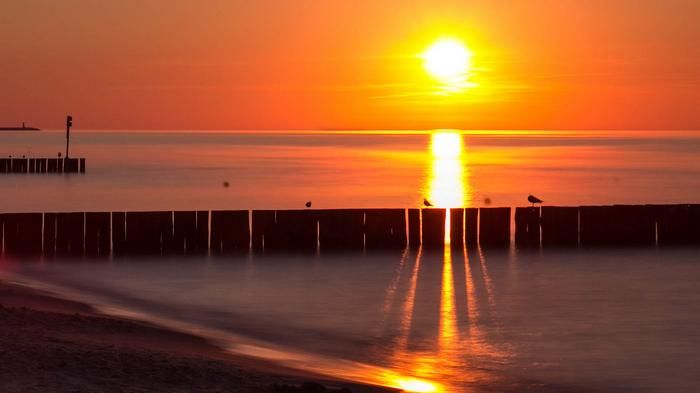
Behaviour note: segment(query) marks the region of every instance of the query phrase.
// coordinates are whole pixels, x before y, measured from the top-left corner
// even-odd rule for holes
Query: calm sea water
[[[517,205],[526,205],[525,196],[533,193],[552,205],[700,202],[700,132],[542,132],[462,133],[458,132],[361,134],[355,133],[128,132],[124,131],[104,132],[74,131],[70,155],[87,157],[88,174],[75,176],[35,175],[0,175],[0,211],[204,209],[302,208],[305,201],[312,200],[315,207],[417,207],[427,195],[438,205],[449,206]],[[65,148],[64,132],[41,132],[35,133],[0,133],[0,155],[54,157]]]
[[[0,267],[0,278],[32,283],[103,307],[108,312],[149,320],[206,336],[237,352],[273,359],[285,364],[350,379],[404,388],[419,392],[693,392],[700,386],[697,368],[700,358],[700,250],[657,250],[653,249],[527,253],[452,250],[446,253],[405,253],[292,256],[250,256],[227,259],[121,260],[97,263],[90,262],[21,264],[5,261]]]
[[[223,259],[210,258],[94,261],[0,261],[0,279],[13,279],[55,290],[97,305],[110,312],[141,318],[208,336],[232,350],[350,379],[404,388],[418,392],[692,392],[700,387],[697,365],[700,357],[700,249],[575,250],[535,252],[447,249],[443,252],[356,253],[299,255],[252,255]],[[463,133],[446,131],[417,134],[290,133],[76,132],[71,152],[89,158],[87,175],[1,175],[1,211],[298,208],[311,198],[315,207],[417,206],[425,196],[441,206],[525,205],[524,197],[531,192],[555,205],[700,202],[700,133],[604,132],[548,133]],[[62,133],[1,134],[0,154],[52,156],[63,146]]]

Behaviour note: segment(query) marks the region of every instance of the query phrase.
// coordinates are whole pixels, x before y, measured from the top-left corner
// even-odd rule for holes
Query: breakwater
[[[15,174],[38,173],[85,173],[86,169],[86,162],[85,158],[0,158],[0,174]]]
[[[4,257],[83,257],[197,255],[232,255],[250,252],[294,252],[388,250],[408,247],[441,250],[448,239],[452,247],[508,248],[512,244],[521,249],[569,247],[662,246],[700,246],[700,205],[680,204],[676,205],[634,205],[563,207],[507,207],[432,209],[379,209],[184,211],[138,212],[0,213],[0,251]]]

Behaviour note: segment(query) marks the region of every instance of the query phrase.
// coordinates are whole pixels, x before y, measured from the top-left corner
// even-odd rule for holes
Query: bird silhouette
[[[424,206],[428,207],[432,207],[433,205],[432,203],[425,198],[424,198],[423,202]]]
[[[533,208],[536,203],[537,203],[541,204],[543,201],[536,197],[532,195],[529,195],[527,199],[530,203],[531,201]]]
[[[307,201],[305,204],[306,208],[311,208],[312,204],[312,202],[311,201]]]

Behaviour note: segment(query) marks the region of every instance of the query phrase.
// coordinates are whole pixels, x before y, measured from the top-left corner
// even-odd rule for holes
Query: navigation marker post
[[[68,115],[66,121],[66,148],[65,159],[69,159],[69,148],[70,130],[73,124],[72,121],[73,119],[71,115]]]

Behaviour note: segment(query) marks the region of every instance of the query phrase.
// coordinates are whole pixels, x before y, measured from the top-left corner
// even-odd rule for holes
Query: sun
[[[445,38],[437,41],[430,46],[422,55],[426,71],[433,77],[443,83],[453,83],[466,80],[471,67],[472,52],[459,40],[450,38]]]

